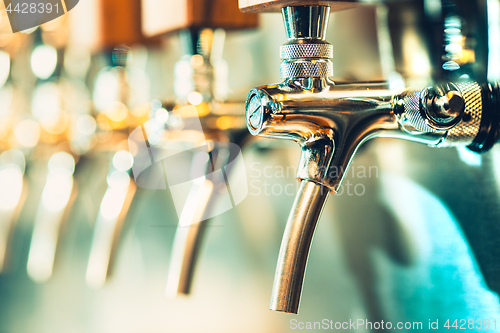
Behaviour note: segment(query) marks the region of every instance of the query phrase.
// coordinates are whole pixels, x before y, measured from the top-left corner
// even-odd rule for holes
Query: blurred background
[[[69,13],[29,31],[12,33],[3,7],[0,26],[0,333],[51,332],[291,332],[290,319],[305,322],[358,320],[404,322],[421,322],[463,319],[497,320],[500,329],[500,249],[497,238],[500,233],[500,151],[497,146],[483,155],[456,148],[433,148],[400,140],[378,139],[368,142],[356,156],[340,193],[330,197],[321,218],[311,251],[299,316],[268,310],[276,262],[286,220],[298,188],[295,172],[301,148],[288,142],[249,138],[244,124],[244,101],[250,88],[279,81],[280,47],[286,40],[280,13],[240,14],[236,0],[205,2],[200,15],[194,1],[140,0],[83,0]],[[168,119],[159,125],[159,140],[183,137],[183,117],[170,112],[186,105],[195,106],[207,135],[205,139],[237,142],[241,147],[248,187],[248,195],[237,207],[210,219],[205,226],[190,295],[164,296],[179,217],[169,189],[136,187],[131,169],[139,149],[129,142],[129,133],[168,112]],[[437,76],[431,39],[437,32],[420,31],[441,1],[382,2],[332,13],[326,39],[334,46],[334,79],[342,81],[388,80],[397,86],[430,84]],[[500,1],[469,1],[481,9],[463,17],[456,13],[447,17],[450,46],[460,44],[460,67],[490,82],[500,78]],[[178,161],[188,169],[197,163],[192,155]],[[150,132],[148,145],[155,145]]]

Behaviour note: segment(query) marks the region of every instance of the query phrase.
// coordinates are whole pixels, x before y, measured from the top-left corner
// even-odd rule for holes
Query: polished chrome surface
[[[424,114],[423,116],[431,127],[440,130],[447,130],[455,126],[462,120],[465,113],[465,98],[463,97],[463,93],[458,86],[450,83],[445,86],[439,86],[426,89],[423,106]]]
[[[308,181],[302,181],[287,222],[286,228],[284,232],[277,264],[271,299],[270,309],[290,313],[298,313],[301,293],[310,248],[316,225],[329,193],[328,188],[318,184]]]
[[[307,60],[301,59],[291,59],[282,62],[280,68],[280,74],[282,78],[288,78],[311,77],[328,77],[333,75],[333,66],[329,60],[322,59],[318,59],[314,61]]]
[[[447,137],[460,133],[460,139],[452,144],[469,144],[476,134],[479,127],[480,112],[478,106],[477,94],[471,94],[469,87],[477,87],[476,83],[457,84],[462,90],[466,105],[463,120],[447,131],[435,129],[431,127],[409,130],[405,128],[404,121],[408,120],[407,113],[413,106],[414,123],[427,123],[426,115],[421,110],[427,98],[426,89],[419,91],[415,90],[392,96],[386,84],[335,84],[324,78],[312,78],[301,80],[288,80],[281,84],[261,87],[251,90],[248,96],[246,109],[249,130],[252,134],[265,137],[287,139],[295,141],[301,145],[302,150],[296,177],[307,183],[311,182],[337,193],[357,149],[366,141],[376,137],[397,138],[436,146],[447,145]],[[275,279],[275,288],[280,289],[273,294],[272,309],[293,313],[297,313],[300,290],[300,284],[295,276],[303,276],[303,267],[300,262],[290,263],[307,255],[308,250],[303,247],[298,247],[299,255],[287,256],[283,254],[289,243],[294,243],[287,231],[283,239],[281,254],[278,261],[278,272]],[[310,200],[311,192],[299,191],[290,220],[296,221],[304,217],[296,213],[299,202]],[[398,108],[404,111],[396,116],[395,112]],[[280,299],[279,304],[275,306],[275,299]],[[409,107],[404,104],[410,102],[414,105]],[[282,281],[296,281],[293,283],[286,283]],[[408,99],[408,94],[416,97]],[[294,223],[303,226],[300,221]],[[282,295],[293,295],[288,298]]]
[[[254,135],[292,140],[301,145],[301,155],[296,177],[303,182],[288,221],[279,256],[271,304],[271,309],[292,313],[297,313],[305,267],[312,235],[326,195],[321,199],[316,199],[316,188],[337,193],[355,153],[362,144],[371,138],[380,137],[396,138],[433,145],[466,145],[471,143],[479,131],[481,108],[480,88],[476,83],[451,83],[445,86],[410,89],[396,95],[389,88],[390,83],[348,83],[336,84],[328,78],[334,72],[326,70],[319,65],[328,62],[329,58],[300,58],[308,47],[302,46],[291,49],[298,55],[290,55],[289,48],[282,49],[281,54],[286,56],[281,65],[282,83],[255,88],[248,93],[246,108],[246,118],[249,131]],[[316,44],[326,43],[323,39],[328,9],[315,6],[284,7],[282,13],[289,44]],[[315,209],[317,214],[310,215],[310,211]],[[311,47],[318,54],[319,48]],[[296,62],[301,65],[292,68]]]
[[[331,44],[318,42],[314,43],[315,40],[308,40],[307,43],[285,44],[280,47],[280,54],[281,58],[333,58],[333,47]]]
[[[210,221],[196,274],[193,297],[170,300],[163,296],[178,216],[169,191],[139,189],[127,217],[127,225],[114,267],[114,276],[104,288],[95,291],[86,286],[84,277],[95,219],[106,184],[109,159],[85,157],[77,164],[75,179],[79,192],[59,248],[61,254],[52,278],[48,283],[35,283],[26,275],[26,262],[36,210],[46,180],[39,164],[28,153],[25,180],[28,196],[15,226],[9,270],[0,275],[0,332],[76,333],[117,331],[121,333],[154,332],[187,332],[290,333],[304,330],[291,328],[290,320],[312,322],[328,318],[336,323],[363,318],[372,322],[424,321],[451,318],[499,318],[500,254],[497,237],[500,233],[499,182],[500,146],[482,155],[452,148],[436,149],[403,140],[381,139],[371,140],[357,152],[342,185],[343,194],[329,198],[322,213],[310,252],[299,315],[287,315],[268,310],[271,289],[279,246],[291,206],[300,183],[294,177],[300,149],[295,142],[260,138],[260,144],[275,148],[244,152],[249,185],[259,186],[261,193],[251,186],[249,196],[235,210]],[[261,15],[261,26],[257,32],[230,32],[223,56],[231,69],[229,82],[234,100],[244,100],[249,89],[265,83],[279,82],[279,46],[286,40],[279,14]],[[380,69],[373,7],[367,6],[332,14],[327,36],[335,48],[335,76],[340,80],[379,80],[383,78]],[[165,49],[148,48],[147,64],[153,96],[162,101],[174,98],[172,74],[174,63],[179,59],[178,38],[165,39]],[[362,196],[348,195],[349,183],[367,190]],[[362,168],[373,171],[370,177],[357,176]],[[426,87],[431,80],[408,85]],[[30,85],[18,80],[16,86],[24,89]],[[15,56],[13,60],[23,67],[22,57]],[[20,70],[13,67],[12,75],[21,75]],[[35,34],[12,34],[30,38]],[[134,60],[141,60],[141,54],[134,53]],[[414,39],[408,38],[408,45],[416,45]],[[288,193],[271,192],[286,188]],[[283,169],[285,176],[274,175]],[[491,13],[499,19],[498,9]]]
[[[395,102],[396,107],[403,116],[400,117],[400,121],[402,128],[409,132],[418,131],[434,132],[439,131],[428,124],[425,120],[421,113],[422,105],[421,106],[422,97],[425,92],[425,88],[411,88],[404,91]],[[399,115],[399,112],[395,113]]]
[[[280,67],[280,74],[282,79],[293,78],[320,77],[329,77],[333,75],[333,66],[331,60],[333,53],[333,48],[329,43],[325,41],[327,24],[330,11],[330,7],[320,6],[299,6],[295,7],[286,7],[282,9],[282,14],[285,26],[288,42],[283,45],[280,50],[282,61]],[[314,20],[310,19],[314,16]]]
[[[310,39],[325,39],[328,20],[330,11],[330,7],[326,6],[290,6],[282,8],[282,15],[288,40],[305,38]]]
[[[299,179],[313,181],[336,191],[340,185],[355,152],[362,143],[371,138],[378,137],[395,137],[423,143],[437,145],[444,136],[444,132],[431,133],[421,132],[416,136],[401,130],[397,118],[394,114],[392,94],[385,83],[349,84],[336,84],[326,79],[307,79],[300,81],[288,80],[281,84],[262,87],[251,90],[247,100],[247,118],[249,122],[249,129],[252,134],[266,137],[288,139],[298,142],[303,147],[297,175]]]

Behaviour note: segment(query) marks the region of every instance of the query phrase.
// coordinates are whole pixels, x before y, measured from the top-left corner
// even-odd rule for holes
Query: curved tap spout
[[[302,287],[309,251],[316,225],[329,192],[327,188],[318,184],[307,181],[302,182],[287,223],[280,250],[273,288],[270,309],[290,313],[297,313],[298,311]]]
[[[207,210],[213,203],[215,196],[214,182],[206,177],[202,177],[199,181],[193,183],[185,205],[180,216],[179,225],[176,231],[172,252],[172,259],[169,271],[166,289],[166,295],[170,298],[174,298],[179,294],[189,294],[191,289],[195,265],[198,257],[200,244],[203,237],[203,232],[206,225],[206,216]],[[213,157],[215,152],[213,151],[209,154],[201,152],[194,156],[192,174],[204,174],[211,173],[213,168],[214,162]],[[210,157],[204,163],[203,161],[206,156]]]

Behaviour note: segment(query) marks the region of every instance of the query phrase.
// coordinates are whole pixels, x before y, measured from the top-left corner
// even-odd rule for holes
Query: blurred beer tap
[[[1,34],[0,39],[0,198],[0,273],[9,272],[12,253],[12,238],[18,218],[24,205],[27,193],[28,183],[25,176],[26,164],[25,147],[17,138],[23,139],[22,132],[16,128],[18,124],[22,123],[21,94],[19,87],[22,83],[15,81],[12,76],[13,59],[17,56],[23,57],[24,49],[30,42],[30,36],[25,34]],[[0,29],[5,29],[8,23],[6,12],[1,12]]]
[[[246,115],[248,129],[255,136],[293,140],[301,145],[301,154],[297,175],[301,185],[290,213],[280,249],[271,301],[271,310],[293,313],[298,313],[301,292],[309,251],[316,225],[329,193],[337,192],[352,159],[358,148],[369,139],[379,137],[397,138],[439,147],[450,146],[465,146],[474,150],[486,150],[498,140],[500,90],[497,83],[483,84],[461,78],[451,82],[442,82],[419,88],[410,88],[398,93],[389,89],[389,83],[334,83],[330,78],[333,74],[332,47],[326,40],[325,35],[330,9],[337,10],[358,4],[354,1],[349,3],[336,1],[240,1],[240,8],[245,11],[281,10],[288,40],[281,48],[281,75],[283,82],[252,89],[247,96]]]
[[[470,1],[451,0],[443,1],[432,1],[415,0],[403,2],[385,2],[377,6],[377,22],[379,34],[379,46],[381,40],[391,48],[380,47],[380,55],[388,64],[393,63],[393,69],[385,72],[390,82],[392,78],[401,78],[410,86],[423,85],[433,82],[438,84],[448,81],[469,79],[484,87],[495,86],[500,76],[498,67],[499,53],[498,33],[499,29],[499,2],[478,0]],[[442,171],[437,171],[432,163],[426,162],[419,168],[419,172],[410,171],[407,165],[414,165],[414,161],[401,161],[399,174],[423,186],[441,200],[453,213],[459,226],[462,230],[488,288],[498,293],[499,287],[496,271],[498,264],[495,241],[496,218],[480,219],[479,215],[483,212],[495,211],[489,207],[497,207],[497,199],[486,200],[480,197],[475,202],[468,199],[478,197],[474,192],[474,185],[480,194],[486,187],[475,180],[474,173],[469,171],[471,166],[479,171],[477,179],[486,183],[491,179],[490,171],[499,169],[497,163],[492,163],[490,169],[486,167],[489,160],[498,154],[498,148],[490,150],[491,146],[496,142],[494,134],[496,125],[492,125],[490,130],[484,125],[469,149],[458,145],[456,158],[453,158],[454,151],[443,152],[449,156],[439,164],[449,170],[444,177]],[[484,111],[480,122],[495,124],[498,120],[498,116],[488,116]],[[395,147],[393,142],[379,143],[377,150],[382,156],[387,148]],[[431,150],[420,153],[417,159],[428,160],[430,156],[436,156],[436,152]],[[408,156],[414,156],[411,146],[401,142],[396,145],[404,148]],[[482,155],[472,153],[468,150],[489,153]],[[381,160],[387,169],[396,170]],[[482,93],[491,94],[487,88]],[[484,241],[489,237],[493,241]],[[419,209],[417,204],[413,209]]]
[[[73,177],[78,154],[73,153],[68,142],[70,135],[70,125],[73,119],[70,110],[71,101],[65,94],[66,86],[62,76],[63,52],[66,42],[65,38],[59,39],[50,39],[52,29],[64,29],[65,21],[62,19],[34,31],[34,46],[31,55],[31,68],[37,81],[33,91],[33,96],[31,104],[31,112],[34,120],[39,124],[40,138],[33,151],[33,157],[46,171],[46,179],[43,191],[36,212],[27,265],[28,276],[37,282],[44,282],[52,276],[57,253],[57,249],[63,227],[67,220],[77,193],[77,187]]]
[[[202,127],[204,140],[204,151],[196,152],[192,161],[192,174],[194,180],[205,174],[202,180],[193,182],[187,199],[179,216],[179,221],[174,240],[166,290],[167,297],[174,297],[178,294],[190,294],[195,266],[207,221],[212,215],[213,206],[225,189],[230,170],[227,165],[234,160],[249,137],[245,127],[244,103],[227,103],[227,65],[221,58],[225,32],[221,29],[193,29],[181,31],[181,38],[187,53],[176,65],[174,83],[178,98],[177,107],[190,104],[195,106]],[[217,175],[216,170],[225,170],[225,176]],[[193,146],[200,144],[193,141]],[[182,111],[178,114],[183,117]]]
[[[125,218],[135,193],[135,184],[131,181],[129,173],[133,160],[129,153],[123,149],[114,153],[107,177],[107,189],[101,202],[97,218],[95,223],[89,259],[86,274],[86,281],[89,286],[93,288],[99,288],[103,286],[111,274],[113,265]]]
[[[79,26],[75,30],[74,35],[76,40],[86,44],[96,54],[94,59],[100,59],[104,66],[99,71],[93,83],[93,105],[96,111],[97,135],[97,143],[89,154],[104,157],[108,162],[108,170],[106,178],[106,190],[100,204],[95,222],[86,274],[87,285],[93,288],[102,288],[111,275],[127,214],[136,193],[136,186],[129,176],[134,157],[127,151],[127,138],[131,130],[140,125],[148,119],[150,110],[149,80],[142,67],[135,65],[133,57],[139,60],[142,53],[147,58],[147,46],[155,47],[158,43],[158,39],[145,37],[141,30],[141,4],[139,0],[123,0],[104,1],[100,0],[97,13],[83,11],[74,15],[82,15],[77,20],[78,22],[88,20],[100,22],[99,28],[89,36],[87,30]]]
[[[487,11],[486,1],[479,0],[469,1],[452,0],[440,1],[413,0],[404,2],[388,1],[377,1],[377,25],[380,54],[384,73],[388,78],[391,73],[398,73],[411,85],[425,85],[432,81],[437,83],[467,78],[480,83],[487,82],[489,68],[488,59],[494,60],[489,56],[490,50],[497,49],[488,39],[488,25],[494,25],[488,14],[494,15],[492,7]]]
[[[141,108],[136,112],[130,109],[130,98],[132,93],[130,85],[129,69],[132,53],[130,47],[122,45],[115,47],[109,55],[112,66],[101,69],[97,77],[94,92],[94,104],[98,111],[97,122],[101,132],[101,145],[95,148],[93,154],[105,154],[110,164],[106,178],[107,188],[101,202],[95,223],[86,275],[87,285],[93,288],[99,288],[103,286],[111,274],[125,219],[135,194],[136,187],[135,183],[131,181],[130,172],[133,162],[133,156],[126,150],[126,139],[131,127],[136,126],[147,116],[148,109]]]
[[[8,267],[11,248],[11,240],[15,225],[22,208],[27,192],[27,188],[24,176],[26,162],[23,152],[17,149],[9,149],[0,154],[0,217],[0,273],[8,270]]]
[[[27,266],[29,276],[36,282],[44,282],[52,276],[58,242],[59,242],[62,225],[66,220],[76,194],[76,188],[73,176],[75,165],[75,161],[72,155],[66,152],[62,151],[53,154],[48,161],[48,167],[47,178],[39,205],[36,213]]]
[[[390,84],[403,85],[402,81],[411,86],[422,86],[433,83],[438,85],[456,81],[474,81],[486,90],[495,90],[496,82],[500,76],[497,63],[499,45],[491,36],[499,29],[495,3],[481,0],[469,1],[454,0],[438,1],[413,0],[402,3],[389,1],[377,1],[377,21],[380,43],[391,47],[381,47],[382,66]],[[496,114],[489,117],[483,117],[483,128],[468,148],[476,152],[487,152],[496,141]],[[493,92],[487,100],[496,99]],[[484,130],[491,126],[491,130]]]
[[[174,88],[177,98],[172,114],[182,120],[198,118],[201,126],[198,130],[198,135],[185,136],[189,132],[185,130],[177,131],[173,128],[168,128],[168,140],[183,142],[190,142],[190,148],[198,147],[192,159],[191,174],[193,179],[186,202],[182,206],[174,240],[165,294],[169,297],[190,293],[196,261],[207,220],[213,216],[215,203],[222,193],[227,190],[229,174],[242,146],[246,144],[249,136],[245,128],[244,103],[227,101],[228,97],[227,77],[228,73],[227,63],[222,59],[222,53],[226,30],[250,29],[257,27],[257,16],[241,14],[235,2],[226,0],[210,1],[201,0],[191,1],[181,1],[175,4],[164,2],[158,7],[158,2],[145,0],[143,4],[143,12],[152,19],[144,21],[143,28],[151,36],[180,30],[180,38],[184,54],[174,67]],[[178,15],[170,20],[161,19],[152,13],[161,9],[167,16]],[[177,9],[185,3],[188,13],[180,15]]]

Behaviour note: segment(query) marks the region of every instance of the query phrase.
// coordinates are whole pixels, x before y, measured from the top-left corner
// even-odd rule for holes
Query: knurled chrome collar
[[[280,74],[282,79],[293,78],[316,77],[329,77],[333,75],[333,66],[331,61],[327,59],[308,60],[306,59],[297,59],[299,60],[286,61],[282,61],[280,68]]]
[[[317,43],[301,43],[299,44],[285,44],[280,47],[280,55],[282,59],[287,59],[310,58],[324,58],[329,59],[333,57],[333,47],[331,44]]]
[[[333,75],[333,65],[331,61],[333,54],[333,48],[331,44],[319,39],[295,39],[280,47],[280,53],[282,60],[280,67],[281,78],[285,79],[294,78],[321,77],[329,77]]]

